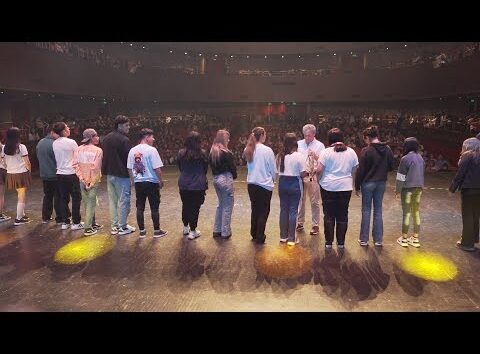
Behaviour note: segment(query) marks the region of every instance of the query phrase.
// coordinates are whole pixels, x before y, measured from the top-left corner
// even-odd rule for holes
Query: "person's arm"
[[[472,160],[471,156],[466,156],[465,158],[461,159],[460,158],[459,166],[458,170],[449,188],[449,192],[454,193],[458,189],[460,189],[463,183],[470,164],[471,159]]]
[[[402,190],[406,180],[406,177],[408,173],[408,167],[409,167],[405,158],[402,158],[397,172],[396,178],[396,182],[395,195],[398,196],[398,195]]]
[[[30,173],[31,171],[31,165],[28,155],[24,156],[22,156],[24,162],[26,167]]]
[[[134,178],[133,173],[131,168],[128,168],[129,178],[130,176],[130,180],[132,187],[134,184]]]
[[[127,170],[128,168],[130,178],[131,186],[134,186],[134,176],[132,171],[134,163],[134,157],[132,151],[130,150],[127,157]]]
[[[357,165],[353,167],[351,171],[352,179],[352,189],[355,190],[355,178],[357,173],[358,165]],[[356,195],[359,196],[359,191],[356,191]]]
[[[316,169],[317,179],[319,181],[320,181],[325,168],[325,167],[322,162],[319,162],[319,163]]]
[[[72,166],[75,171],[75,172],[78,177],[80,182],[85,184],[85,183],[80,166],[78,160],[79,147],[78,149],[75,149],[73,157],[73,161]]]
[[[181,151],[183,150],[180,150],[177,154],[177,165],[180,172],[182,172],[183,168],[182,163],[182,158],[181,158],[182,156]]]
[[[234,155],[230,153],[226,153],[227,164],[229,169],[232,174],[233,179],[237,179],[237,171],[233,156]]]
[[[160,156],[157,149],[156,148],[152,158],[152,166],[158,178],[159,182],[159,187],[160,189],[163,188],[164,184],[162,177],[162,173],[161,168],[162,167],[164,166]]]
[[[20,152],[22,156],[23,160],[28,171],[31,172],[31,164],[28,156],[28,152],[27,148],[23,145],[21,146],[21,150]]]
[[[162,189],[164,185],[164,183],[162,177],[162,172],[160,167],[154,170],[158,178],[159,182],[159,188]]]
[[[126,158],[128,158],[129,153],[132,147],[129,139],[126,137],[124,140],[122,148],[122,158],[124,162]]]
[[[274,151],[270,149],[269,152],[269,158],[268,160],[269,170],[273,180],[275,180],[276,175],[277,173],[277,169],[276,165],[275,156],[273,152]]]
[[[94,185],[100,181],[101,177],[101,170],[103,155],[103,151],[100,149],[96,154],[94,162],[92,166],[92,170],[94,177],[94,179],[90,181],[89,186],[90,187],[94,186]]]
[[[208,156],[205,151],[204,153],[203,151],[202,155],[203,159],[202,160],[203,169],[205,174],[209,173],[208,172],[208,168],[209,164]]]
[[[367,157],[367,152],[364,148],[361,153],[360,155],[359,164],[358,168],[356,172],[355,178],[353,179],[355,182],[354,190],[358,192],[361,188],[361,185],[363,181],[364,175],[366,169]],[[353,173],[352,176],[353,178]]]
[[[394,170],[394,158],[393,153],[390,147],[388,146],[387,145],[388,150],[387,151],[387,171],[390,172]]]

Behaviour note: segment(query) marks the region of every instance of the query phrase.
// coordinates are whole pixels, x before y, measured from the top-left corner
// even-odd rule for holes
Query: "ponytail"
[[[260,141],[262,135],[265,135],[265,129],[261,127],[257,127],[252,130],[252,132],[249,137],[244,151],[244,155],[247,162],[252,162],[256,146],[256,143]]]

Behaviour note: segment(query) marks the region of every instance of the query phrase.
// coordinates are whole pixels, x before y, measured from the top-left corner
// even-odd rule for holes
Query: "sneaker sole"
[[[5,222],[9,220],[11,220],[11,218],[7,218],[9,219],[2,219],[1,218],[0,223]]]
[[[31,221],[32,220],[29,221],[20,223],[16,223],[15,221],[14,226],[18,226],[30,223]]]
[[[168,232],[163,233],[165,234],[157,235],[153,235],[153,238],[159,238],[164,237],[168,235]]]
[[[141,239],[146,238],[146,234],[144,235],[140,234],[142,235],[139,235],[140,240]]]
[[[126,235],[133,233],[135,231],[128,230],[128,232],[118,232],[118,235],[123,235],[121,236]]]
[[[422,245],[415,243],[410,243],[407,245],[414,247],[414,248],[418,248]]]

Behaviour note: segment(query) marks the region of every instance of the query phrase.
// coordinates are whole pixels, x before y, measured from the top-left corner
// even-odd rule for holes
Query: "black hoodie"
[[[386,181],[387,179],[388,172],[393,171],[393,154],[391,149],[385,142],[380,142],[378,143],[373,143],[362,149],[359,160],[359,167],[356,174],[355,185],[355,190],[360,190],[362,184],[366,182],[373,182]]]

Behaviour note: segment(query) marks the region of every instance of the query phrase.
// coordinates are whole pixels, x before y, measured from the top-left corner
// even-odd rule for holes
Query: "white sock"
[[[24,212],[25,208],[25,203],[17,203],[17,214],[16,219],[19,220],[26,214]]]

